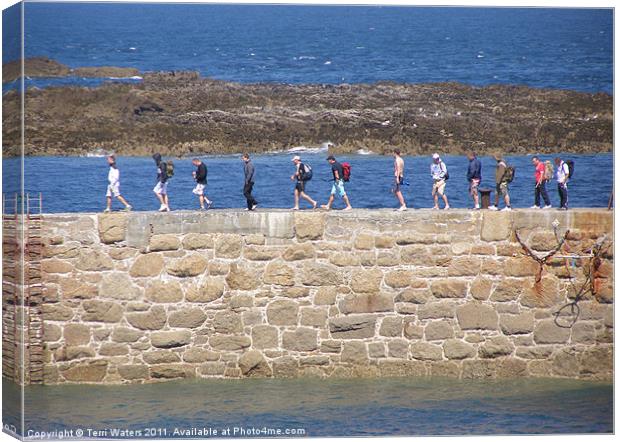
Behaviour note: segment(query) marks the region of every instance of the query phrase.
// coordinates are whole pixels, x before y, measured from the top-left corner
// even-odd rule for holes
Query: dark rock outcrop
[[[195,72],[146,73],[140,84],[105,84],[96,88],[70,87],[29,90],[26,96],[26,129],[25,150],[27,155],[77,155],[100,149],[127,155],[144,155],[156,149],[167,156],[197,153],[265,152],[301,145],[312,146],[331,141],[335,152],[353,152],[362,148],[382,153],[398,145],[406,154],[427,154],[435,150],[459,154],[471,148],[483,153],[499,150],[513,154],[554,152],[558,151],[589,152],[611,151],[613,131],[613,99],[610,95],[503,85],[477,87],[454,83],[420,84],[403,84],[393,83],[324,85],[320,84],[295,85],[271,83],[259,84],[241,84],[202,78]],[[13,91],[4,96],[3,147],[6,156],[19,153],[19,96]]]

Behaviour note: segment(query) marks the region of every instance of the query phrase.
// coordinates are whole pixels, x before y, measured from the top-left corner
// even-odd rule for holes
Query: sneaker
[[[163,205],[160,205],[159,211],[162,212],[166,211],[167,207],[165,204],[161,204]]]
[[[510,211],[512,210],[510,206],[508,206],[502,209],[500,210],[503,211]]]
[[[318,203],[315,201],[313,204],[312,210],[315,210],[317,207]]]
[[[492,211],[497,211],[498,209],[498,207],[494,205],[491,206],[490,205],[488,209]]]
[[[110,213],[111,211],[111,209],[110,208],[106,208],[104,211],[104,213]]]
[[[294,207],[292,208],[291,209],[291,210],[296,211],[300,210],[299,209],[299,207]]]
[[[432,210],[439,210],[439,207],[437,206],[433,206]]]
[[[531,209],[539,209],[540,207],[536,205],[534,205],[529,208]]]
[[[254,204],[251,209],[253,211],[259,206],[256,204]]]
[[[321,208],[325,210],[330,210],[331,208],[327,205],[321,205]]]
[[[345,211],[349,211],[353,209],[352,208],[351,206],[347,206],[349,207],[345,207],[345,208],[341,210]]]
[[[547,205],[542,208],[544,209],[550,209],[554,208],[550,205]]]
[[[242,210],[246,211],[250,211],[250,209],[249,208],[245,208]]]
[[[124,210],[124,211],[128,212],[132,210],[133,207],[130,205],[129,205],[125,207]]]
[[[446,205],[443,210],[449,210],[450,208],[450,206],[448,205]]]
[[[213,201],[208,201],[206,204],[206,210],[210,209],[212,207],[213,203]]]
[[[398,211],[406,211],[407,209],[406,205],[405,205],[401,206],[401,207],[396,210]]]
[[[480,210],[480,206],[479,205],[475,205],[473,209],[474,210]]]
[[[165,210],[163,211],[167,212],[170,212],[170,210],[169,206],[165,206]]]
[[[563,207],[562,207],[558,210],[562,210],[567,211],[568,209],[569,208],[565,206]]]
[[[205,211],[207,209],[203,206],[202,206],[198,209],[201,211]]]

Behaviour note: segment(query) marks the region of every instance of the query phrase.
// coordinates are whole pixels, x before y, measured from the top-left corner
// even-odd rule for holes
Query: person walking
[[[432,195],[434,200],[433,210],[439,210],[439,196],[441,196],[444,202],[444,210],[448,210],[450,208],[448,199],[445,193],[446,182],[448,178],[448,174],[447,167],[440,157],[439,153],[434,153],[432,156],[432,162],[430,166],[430,170],[433,181]]]
[[[152,157],[154,160],[157,167],[157,183],[153,190],[160,203],[159,212],[166,212],[170,211],[169,206],[169,202],[167,189],[169,176],[168,177],[167,165],[162,159],[161,154],[155,153]]]
[[[312,176],[312,171],[310,166],[302,163],[300,156],[294,156],[292,160],[295,166],[295,173],[291,176],[291,180],[295,181],[294,198],[294,205],[293,210],[299,210],[299,201],[300,197],[306,200],[311,204],[315,210],[318,203],[305,193],[306,182],[310,180]]]
[[[253,188],[255,176],[255,167],[251,161],[248,153],[244,153],[242,156],[242,160],[244,163],[244,175],[245,177],[243,193],[247,203],[247,208],[244,210],[252,211],[256,209],[258,205],[258,203],[252,195]]]
[[[114,155],[110,155],[106,158],[109,166],[108,179],[109,183],[107,187],[106,197],[107,203],[106,209],[103,211],[107,213],[111,211],[112,201],[112,197],[116,198],[125,206],[124,210],[129,211],[133,208],[123,197],[120,192],[120,172],[118,168],[116,163],[116,159]]]
[[[494,157],[497,162],[495,177],[496,189],[495,200],[495,204],[488,209],[498,211],[499,209],[499,203],[500,197],[503,197],[505,206],[501,211],[510,211],[511,207],[508,186],[511,179],[511,172],[503,158],[500,154],[496,154]]]
[[[570,170],[569,165],[560,158],[556,157],[554,161],[557,168],[555,175],[558,187],[558,191],[560,198],[560,210],[568,210],[568,192],[567,183],[570,177]]]
[[[476,152],[471,151],[466,154],[469,162],[467,173],[467,179],[469,183],[469,193],[472,198],[474,202],[474,209],[477,210],[480,208],[479,201],[478,189],[481,181],[481,162],[477,159]]]
[[[351,210],[352,208],[345,190],[344,183],[344,170],[343,165],[336,161],[335,156],[331,155],[327,157],[327,161],[330,163],[333,177],[333,183],[329,199],[327,204],[321,206],[323,209],[330,210],[334,201],[336,193],[343,199],[346,205],[345,210]]]
[[[204,193],[207,182],[207,168],[205,164],[198,158],[193,158],[192,163],[196,168],[196,170],[192,172],[196,185],[192,192],[199,197],[200,210],[205,210],[211,208],[212,202]]]
[[[400,149],[393,149],[394,163],[394,184],[393,191],[400,205],[397,211],[406,211],[407,207],[404,198],[402,194],[401,187],[404,182],[404,161],[401,155]]]
[[[551,209],[550,200],[547,191],[546,187],[545,170],[545,164],[536,156],[532,157],[532,162],[535,168],[535,204],[530,208],[535,209],[539,209],[541,204],[541,195],[545,205],[543,209]]]

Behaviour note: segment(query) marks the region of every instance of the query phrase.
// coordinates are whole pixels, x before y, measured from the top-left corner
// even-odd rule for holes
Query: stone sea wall
[[[273,210],[258,212],[232,211],[45,215],[42,269],[45,300],[38,310],[43,320],[44,382],[49,384],[78,382],[101,383],[145,382],[191,377],[272,377],[445,376],[466,378],[527,376],[611,379],[613,366],[613,251],[613,214],[602,210],[488,212],[419,210],[400,213],[384,210],[356,210],[349,212],[295,212]],[[558,237],[570,230],[562,249],[541,267],[517,241],[517,233],[534,255],[541,257],[558,246],[553,224],[556,219]],[[578,294],[578,316],[566,306]]]

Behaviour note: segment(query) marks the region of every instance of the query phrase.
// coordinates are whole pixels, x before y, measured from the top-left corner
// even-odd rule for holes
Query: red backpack
[[[351,166],[348,162],[344,162],[340,165],[342,165],[343,173],[343,177],[342,177],[345,182],[347,182],[350,180],[351,172]]]

